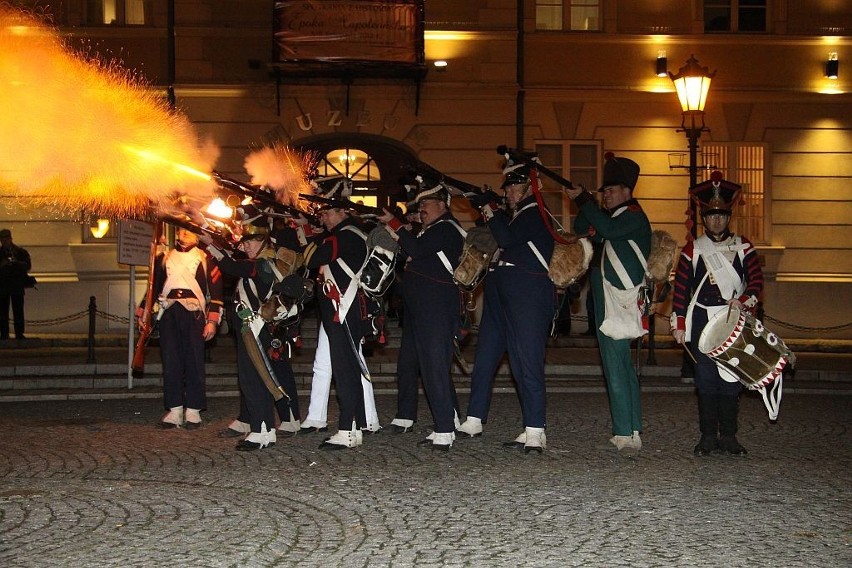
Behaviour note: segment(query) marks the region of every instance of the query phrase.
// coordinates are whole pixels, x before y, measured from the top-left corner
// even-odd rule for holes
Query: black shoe
[[[328,432],[328,427],[301,427],[299,432],[302,434],[312,434]]]
[[[177,424],[169,422],[161,422],[157,424],[157,428],[166,430],[179,428],[181,427]]]
[[[747,450],[739,443],[734,435],[729,435],[727,436],[722,436],[719,440],[718,447],[721,452],[736,456],[740,456],[747,455]]]
[[[184,427],[188,430],[194,430],[202,427],[203,422],[185,422]]]
[[[406,427],[395,424],[390,424],[386,429],[392,434],[398,434],[409,433],[414,432],[414,425]]]
[[[377,428],[379,429],[373,430],[366,428],[362,428],[361,431],[363,436],[376,435],[380,433],[383,429],[382,427]]]
[[[521,450],[525,449],[525,445],[523,442],[513,441],[507,442],[503,442],[502,447],[507,450]]]
[[[524,454],[528,454],[533,451],[537,452],[539,454],[543,454],[544,449],[540,446],[536,447],[531,447],[524,445],[523,448]]]
[[[242,440],[236,444],[236,451],[253,451],[257,450],[262,449],[261,443],[258,443],[246,440]],[[274,446],[275,444],[273,441],[265,446],[267,448]]]
[[[451,449],[451,444],[436,444],[432,443],[431,445],[431,449],[435,451],[438,451],[447,452]]]
[[[712,436],[702,434],[702,435],[698,443],[694,448],[694,455],[700,457],[710,455],[718,450],[719,446],[718,440]]]
[[[417,442],[417,446],[420,447],[425,447],[432,446],[433,444],[433,440],[429,438],[424,438]]]

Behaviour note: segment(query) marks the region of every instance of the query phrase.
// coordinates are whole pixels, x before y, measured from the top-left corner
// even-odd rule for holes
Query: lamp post
[[[668,73],[675,87],[682,110],[682,119],[681,128],[676,131],[686,133],[689,146],[689,185],[690,189],[697,184],[697,159],[698,141],[702,132],[709,131],[704,122],[704,110],[711,82],[716,72],[710,73],[708,68],[701,66],[692,54],[684,66],[680,68],[676,74]],[[690,199],[690,210],[693,223],[691,229],[692,238],[697,237],[697,223],[696,204]]]
[[[675,87],[682,111],[682,120],[681,127],[677,132],[684,132],[688,138],[689,156],[689,189],[693,188],[697,183],[697,174],[698,170],[697,159],[698,141],[702,132],[709,131],[704,122],[704,110],[711,82],[717,71],[710,73],[708,68],[701,66],[692,54],[684,66],[680,68],[676,74],[668,73]],[[693,239],[697,237],[697,204],[690,198],[689,205],[692,225],[690,231]],[[684,353],[682,361],[681,377],[694,377],[694,367],[691,360]]]

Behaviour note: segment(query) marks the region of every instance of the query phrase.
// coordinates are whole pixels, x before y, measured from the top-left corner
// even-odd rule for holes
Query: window
[[[767,0],[704,0],[704,26],[705,32],[767,32]]]
[[[86,17],[88,25],[143,25],[150,22],[152,6],[152,0],[87,0],[87,8]]]
[[[596,31],[600,29],[600,0],[536,0],[536,30],[545,30]]]
[[[731,223],[733,231],[745,236],[755,243],[769,243],[769,229],[766,222],[767,216],[766,206],[767,202],[765,175],[765,157],[766,149],[764,145],[730,143],[732,144],[704,144],[702,149],[705,160],[709,158],[715,168],[722,172],[723,178],[743,186],[740,203],[736,205]]]
[[[327,177],[343,175],[353,180],[353,191],[352,200],[370,206],[377,206],[376,182],[381,181],[381,174],[372,156],[360,150],[348,146],[331,150],[320,159],[318,165],[318,176]]]
[[[594,191],[599,185],[600,157],[603,149],[598,141],[542,141],[535,144],[535,149],[543,166],[558,175],[570,181],[576,186],[581,185]],[[572,232],[570,213],[570,200],[564,192],[559,183],[546,176],[541,176],[544,186],[542,193],[543,199],[554,218],[556,227],[562,226],[566,232]]]

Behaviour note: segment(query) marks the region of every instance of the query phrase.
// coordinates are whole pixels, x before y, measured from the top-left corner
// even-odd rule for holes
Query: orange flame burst
[[[209,171],[216,158],[211,150],[203,150],[192,125],[186,117],[170,110],[165,100],[116,63],[105,63],[74,52],[61,40],[56,32],[30,15],[0,5],[0,86],[4,92],[0,111],[0,188],[21,200],[75,215],[89,213],[113,217],[142,217],[153,207],[164,207],[177,193],[204,199],[212,195],[213,184],[203,170]]]
[[[251,183],[255,185],[266,185],[274,190],[279,201],[287,204],[294,205],[298,203],[300,193],[311,193],[311,188],[307,178],[316,160],[312,154],[301,154],[282,144],[276,143],[270,146],[265,146],[254,151],[245,158],[244,165],[245,170],[251,177]]]

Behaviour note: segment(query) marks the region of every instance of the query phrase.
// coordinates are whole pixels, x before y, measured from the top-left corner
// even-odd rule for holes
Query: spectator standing
[[[31,259],[29,254],[25,249],[14,244],[11,231],[3,228],[0,232],[0,339],[5,340],[10,338],[9,313],[9,308],[11,304],[14,323],[14,331],[16,339],[21,340],[25,339],[24,298],[26,289],[32,281],[28,274],[31,269]]]

